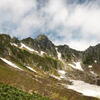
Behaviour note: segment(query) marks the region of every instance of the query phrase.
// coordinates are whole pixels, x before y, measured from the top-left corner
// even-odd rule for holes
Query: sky
[[[56,45],[66,44],[73,48],[77,50],[83,50],[87,49],[90,45],[93,46],[99,43],[100,43],[100,0],[0,0],[0,34],[4,33],[9,35],[19,37],[17,38],[22,39],[28,37],[32,37],[34,38],[40,34],[44,34],[48,36],[53,42]]]

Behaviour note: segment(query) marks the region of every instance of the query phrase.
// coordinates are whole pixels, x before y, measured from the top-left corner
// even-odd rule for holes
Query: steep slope
[[[81,57],[82,52],[78,51],[75,50],[70,48],[69,46],[65,45],[61,45],[57,47],[58,49],[57,48],[58,52],[62,53],[61,54],[61,58],[67,62],[74,61],[78,61]]]
[[[47,53],[47,55],[57,58],[58,58],[58,52],[61,53],[61,58],[66,61],[76,60],[77,59],[81,56],[81,52],[80,51],[76,51],[76,50],[70,48],[69,46],[65,45],[56,46],[47,38],[48,37],[44,35],[40,35],[35,39],[29,38],[31,37],[22,40],[23,43],[32,48],[40,53],[42,52]]]
[[[57,55],[54,44],[44,35],[39,35],[36,39],[28,38],[21,41],[24,43],[35,50],[41,53],[42,52],[44,52],[52,56],[56,57]]]
[[[90,53],[90,49],[82,52],[72,49],[69,46],[65,45],[56,46],[44,35],[39,35],[36,39],[28,38],[21,40],[16,39],[18,38],[12,38],[7,35],[4,34],[0,35],[0,82],[9,84],[13,86],[17,87],[25,91],[30,93],[35,92],[42,95],[51,97],[50,98],[50,99],[55,100],[67,100],[65,99],[72,100],[100,100],[92,97],[96,97],[99,99],[100,95],[94,94],[96,95],[87,95],[83,93],[84,89],[80,90],[73,88],[76,84],[76,83],[81,85],[82,82],[82,86],[87,85],[90,87],[95,87],[99,82],[100,81],[96,79],[100,75],[96,72],[97,75],[93,75],[96,73],[94,73],[95,69],[91,72],[90,68],[87,67],[92,65],[84,63],[84,59],[87,59],[87,51]],[[90,91],[94,91],[94,92],[98,89],[91,88]],[[95,65],[98,59],[94,59],[95,61]],[[95,58],[99,57],[98,53]],[[99,49],[96,51],[99,52]],[[93,85],[93,86],[90,85],[94,84]],[[74,95],[73,96],[73,97],[70,96]],[[87,97],[90,96],[92,96],[91,97]]]
[[[100,61],[100,44],[99,44],[95,46],[90,46],[85,52],[84,50],[83,57],[83,63],[86,64],[90,65],[94,63],[99,63]]]
[[[67,100],[65,99],[72,100],[97,100],[99,99],[88,97],[82,96],[82,95],[77,93],[73,91],[63,87],[64,86],[60,84],[62,84],[65,82],[62,82],[54,78],[49,76],[48,74],[44,74],[39,72],[39,75],[35,73],[31,72],[27,72],[19,71],[15,69],[13,69],[9,66],[2,62],[2,66],[0,66],[0,82],[4,83],[9,84],[18,88],[23,89],[21,90],[26,91],[30,93],[34,92],[39,94],[43,94],[42,95],[50,97],[53,100]],[[1,96],[3,96],[2,93]],[[73,98],[72,96],[73,94]]]
[[[87,50],[83,52],[82,59],[84,65],[84,69],[89,71],[93,74],[94,74],[96,82],[96,84],[100,85],[100,44],[99,44],[95,46],[90,46]]]
[[[18,41],[17,43],[13,42],[12,43],[13,39],[9,38],[11,37],[7,38],[9,36],[4,35],[4,37],[3,39],[1,34],[1,38],[0,40],[3,42],[0,42],[0,56],[4,58],[8,58],[7,59],[12,61],[16,63],[16,62],[22,66],[24,68],[25,66],[29,66],[33,67],[33,66],[41,68],[45,70],[48,70],[54,68],[58,68],[56,67],[60,68],[61,65],[62,67],[62,63],[58,60],[47,55],[42,56],[42,54],[38,52],[39,53],[35,52],[35,51],[24,44],[23,45],[24,45],[23,47],[21,42],[19,44],[19,40],[16,41]]]

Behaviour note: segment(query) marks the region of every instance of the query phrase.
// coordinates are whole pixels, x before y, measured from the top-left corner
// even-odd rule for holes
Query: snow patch
[[[50,76],[58,80],[61,80],[61,78],[52,74]]]
[[[99,76],[97,74],[92,71],[90,71],[90,73],[96,76]]]
[[[28,66],[25,67],[34,72],[36,72],[34,69]]]
[[[31,52],[36,52],[37,53],[39,52],[29,47],[22,43],[21,42],[21,47],[19,48],[24,48]]]
[[[41,51],[40,54],[43,55],[46,53],[43,51]]]
[[[65,75],[66,72],[63,70],[58,70],[59,73],[63,75]]]
[[[87,66],[90,68],[92,68],[92,65]]]
[[[94,60],[95,63],[97,63],[97,60]]]
[[[18,45],[14,43],[9,43],[13,46],[18,47]]]
[[[0,56],[0,59],[6,63],[7,64],[11,66],[20,70],[23,70],[20,68],[15,64],[8,60],[4,58],[1,58]]]
[[[85,81],[76,80],[72,80],[73,85],[64,85],[69,89],[71,89],[77,92],[81,93],[86,96],[97,97],[95,98],[100,98],[100,86],[94,85],[87,83],[83,82]]]
[[[65,76],[66,72],[63,70],[58,70],[58,72],[60,76],[60,78],[67,78]]]
[[[58,52],[58,48],[54,48],[56,49],[58,59],[61,60],[61,54],[62,53]]]
[[[77,69],[81,71],[83,71],[82,67],[81,66],[81,62],[74,62],[74,64],[67,64],[70,66],[75,69]]]

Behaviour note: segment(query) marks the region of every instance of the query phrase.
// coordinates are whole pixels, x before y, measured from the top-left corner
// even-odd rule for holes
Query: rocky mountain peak
[[[42,34],[38,36],[36,36],[38,37],[34,39],[29,37],[30,38],[23,39],[22,42],[28,46],[39,52],[43,52],[42,51],[48,54],[48,55],[55,56],[53,57],[57,56],[55,48],[55,45],[51,42],[53,41],[50,41],[46,35]]]
[[[5,34],[0,34],[0,41],[10,41],[11,39],[11,37],[9,35]]]
[[[20,41],[23,42],[26,44],[32,44],[34,41],[34,39],[30,37],[26,38]]]
[[[100,43],[95,46],[98,48],[100,48]]]
[[[39,35],[36,39],[37,40],[49,40],[47,36],[43,34]]]

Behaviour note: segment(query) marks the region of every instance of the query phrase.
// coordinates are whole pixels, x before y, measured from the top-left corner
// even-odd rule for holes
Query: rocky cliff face
[[[41,52],[42,51],[48,54],[49,55],[56,57],[57,55],[54,44],[44,35],[39,35],[36,39],[28,38],[21,41],[30,47],[36,50],[37,51]]]
[[[83,57],[83,63],[86,64],[92,64],[96,62],[98,62],[99,64],[100,60],[100,44],[99,44],[95,46],[90,46],[85,52],[84,50]]]
[[[76,60],[80,58],[81,54],[81,52],[80,51],[76,51],[76,50],[70,48],[69,46],[65,45],[56,46],[47,38],[48,37],[44,35],[40,35],[35,39],[30,38],[24,39],[22,40],[23,44],[24,42],[25,44],[39,52],[41,52],[42,51],[46,53],[50,56],[57,58],[58,56],[58,52],[61,53],[61,58],[66,61]]]
[[[58,46],[58,52],[62,53],[61,54],[62,59],[66,61],[66,62],[71,61],[78,61],[78,59],[81,59],[82,52],[78,51],[75,50],[70,48],[69,46],[65,45],[62,45]]]

